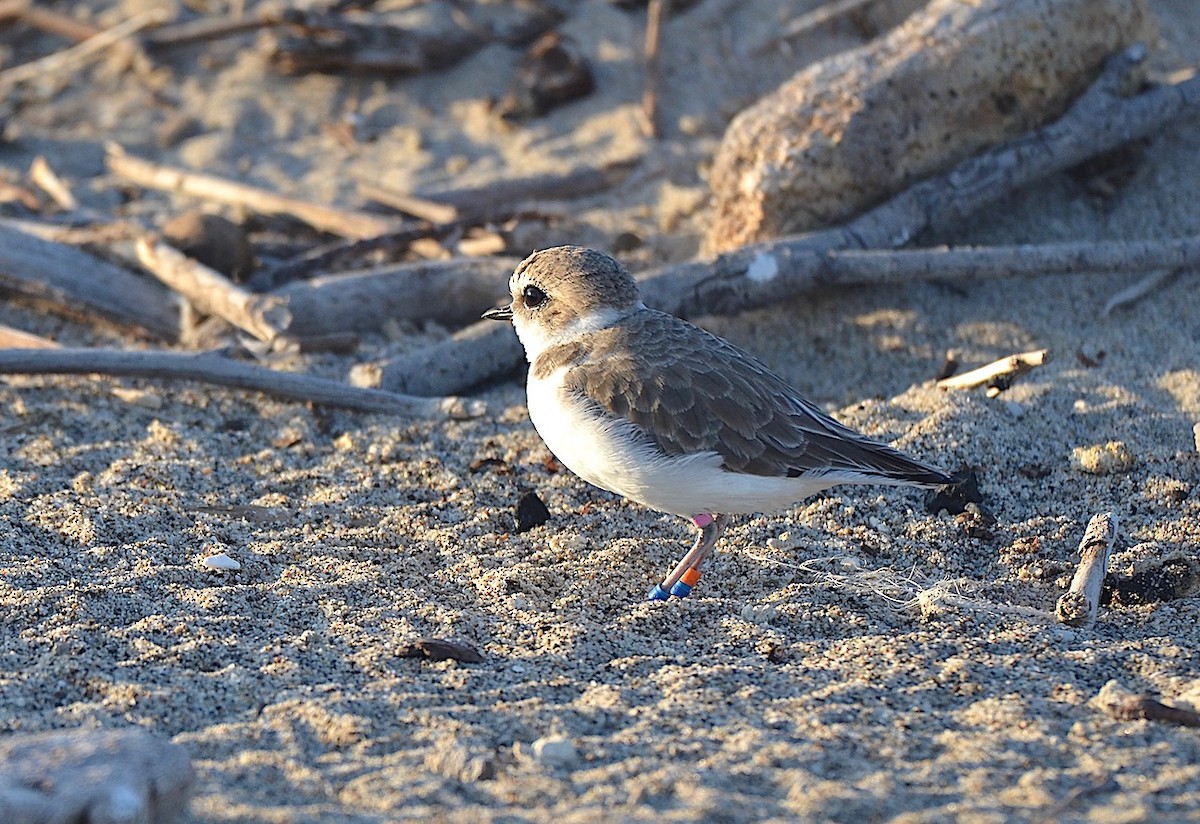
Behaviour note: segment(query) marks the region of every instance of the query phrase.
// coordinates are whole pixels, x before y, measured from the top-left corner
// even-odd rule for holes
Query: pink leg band
[[[701,514],[693,517],[692,520],[699,528],[705,528],[713,523],[714,519],[711,514]]]

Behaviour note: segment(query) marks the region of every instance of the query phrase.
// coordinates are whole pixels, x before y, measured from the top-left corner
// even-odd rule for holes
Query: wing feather
[[[633,423],[664,452],[674,455],[715,450],[728,470],[758,475],[787,477],[814,474],[851,479],[936,484],[949,480],[941,471],[845,427],[800,397],[789,385],[757,360],[721,339],[665,313],[643,309],[609,328],[591,332],[578,348],[565,377],[567,390],[590,398],[602,410]]]

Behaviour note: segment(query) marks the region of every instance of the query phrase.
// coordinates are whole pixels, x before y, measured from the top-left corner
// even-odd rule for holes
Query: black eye
[[[547,299],[546,293],[536,286],[528,285],[522,290],[522,298],[524,303],[528,308],[535,309],[541,306]]]

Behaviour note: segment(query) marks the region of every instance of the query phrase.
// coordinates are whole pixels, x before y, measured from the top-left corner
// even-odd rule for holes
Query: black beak
[[[484,312],[481,317],[484,319],[500,321],[506,321],[511,322],[513,318],[513,313],[511,305],[490,309]]]

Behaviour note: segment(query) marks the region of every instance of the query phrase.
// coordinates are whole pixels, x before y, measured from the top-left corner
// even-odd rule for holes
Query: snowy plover
[[[578,247],[557,247],[534,253],[519,265],[510,279],[511,304],[485,312],[483,318],[512,321],[531,365],[527,383],[528,409],[534,426],[556,458],[586,481],[659,511],[689,517],[701,531],[695,543],[666,578],[649,592],[651,600],[688,595],[699,579],[701,565],[733,514],[779,511],[825,488],[844,483],[935,486],[951,482],[944,472],[852,430],[827,416],[761,363],[724,340],[678,318],[646,307],[633,277],[611,256]]]

